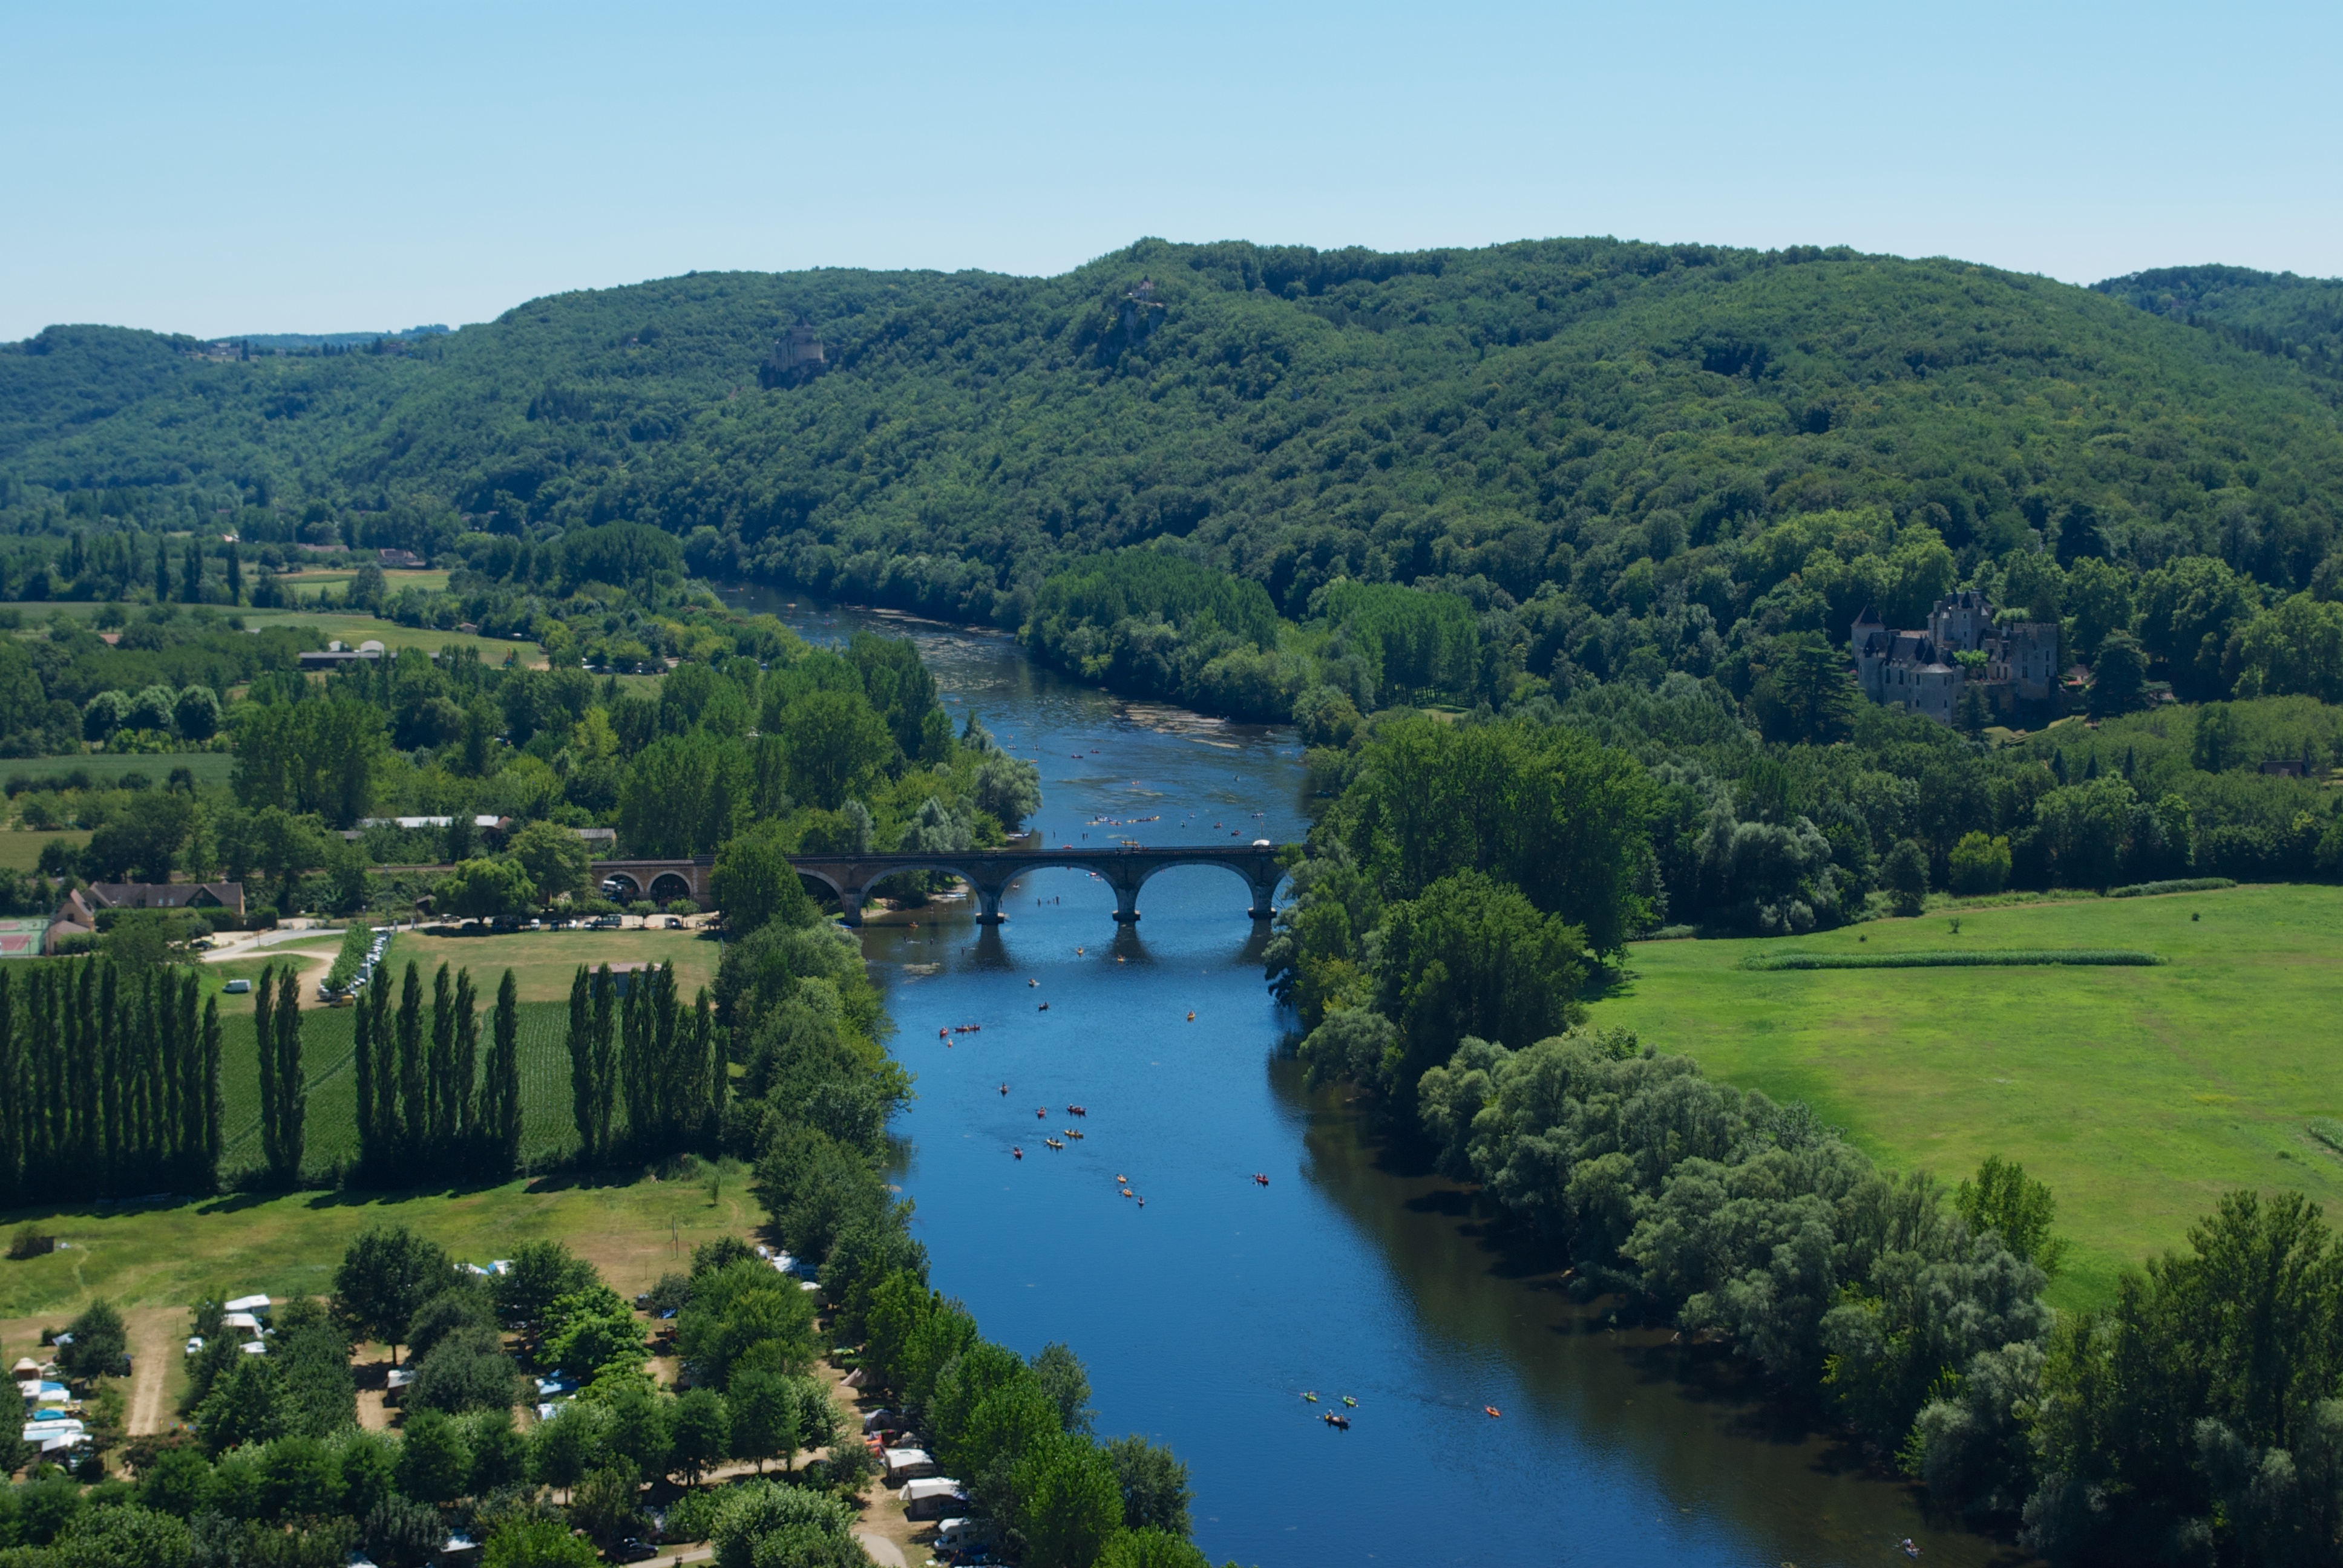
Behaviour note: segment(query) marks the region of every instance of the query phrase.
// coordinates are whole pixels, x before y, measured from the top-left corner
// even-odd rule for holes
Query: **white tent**
[[[273,1302],[266,1294],[252,1294],[228,1301],[225,1304],[225,1311],[231,1314],[254,1312],[269,1308]]]
[[[934,1475],[936,1469],[933,1460],[924,1450],[915,1447],[885,1449],[881,1455],[890,1485],[913,1479]]]
[[[939,1517],[948,1511],[957,1511],[965,1506],[967,1501],[959,1481],[945,1476],[913,1480],[905,1484],[899,1495],[908,1517],[918,1519]]]
[[[258,1318],[249,1311],[238,1310],[226,1312],[222,1321],[226,1327],[257,1332],[261,1326]]]

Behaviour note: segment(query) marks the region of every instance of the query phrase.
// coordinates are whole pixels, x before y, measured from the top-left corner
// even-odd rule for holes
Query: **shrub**
[[[21,1227],[12,1235],[6,1256],[13,1260],[24,1260],[48,1254],[55,1250],[56,1239],[54,1234],[39,1231],[35,1225],[29,1223]]]
[[[2226,890],[2238,885],[2232,879],[2213,877],[2207,878],[2171,879],[2134,884],[2112,889],[2104,896],[2110,898],[2132,898]]]

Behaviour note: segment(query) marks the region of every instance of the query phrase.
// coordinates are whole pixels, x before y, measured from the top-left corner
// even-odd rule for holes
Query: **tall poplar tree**
[[[523,1129],[518,1056],[518,987],[514,971],[508,968],[499,985],[494,1016],[491,1051],[487,1082],[483,1086],[483,1133],[499,1171],[508,1173],[518,1167]]]
[[[427,1143],[430,1131],[429,1103],[423,1056],[421,1011],[422,988],[418,964],[410,959],[405,972],[397,1022],[397,1030],[401,1108],[401,1151],[410,1161],[419,1156]]]
[[[454,1111],[451,1145],[469,1150],[481,1121],[477,1112],[478,1041],[478,1001],[468,966],[458,972],[455,990],[454,1041],[450,1065],[450,1075]]]
[[[260,1128],[264,1163],[272,1173],[283,1169],[282,1151],[278,1144],[283,1091],[279,1080],[274,1021],[276,1000],[276,969],[272,966],[264,968],[253,991],[260,1107]]]
[[[436,1151],[451,1148],[457,1123],[453,1071],[455,1012],[450,966],[443,961],[437,970],[433,984],[429,1066],[428,1146]]]
[[[616,1046],[617,1029],[615,983],[610,967],[605,962],[595,976],[593,997],[593,1060],[595,1132],[594,1145],[601,1158],[607,1161],[611,1151],[617,1076]]]
[[[570,993],[567,1041],[571,1065],[573,1120],[580,1138],[580,1163],[591,1167],[596,1161],[598,1151],[596,1136],[592,1001],[592,986],[588,967],[581,963],[576,970]]]
[[[202,1087],[201,1091],[202,1171],[208,1186],[216,1188],[219,1164],[224,1153],[224,1099],[221,1078],[224,1030],[219,1017],[218,1000],[216,994],[206,1001],[202,1030]]]
[[[371,993],[378,987],[379,976],[355,998],[353,1023],[353,1060],[356,1123],[361,1169],[371,1169],[378,1162],[375,1045],[373,1035],[373,1009]]]
[[[290,962],[282,970],[275,1020],[276,1071],[278,1084],[277,1172],[286,1183],[298,1182],[305,1145],[306,1087],[301,1058],[301,1025],[297,974]]]

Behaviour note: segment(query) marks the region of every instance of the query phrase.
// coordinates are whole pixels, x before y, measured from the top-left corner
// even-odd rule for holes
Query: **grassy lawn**
[[[62,839],[76,849],[85,845],[91,836],[89,831],[82,829],[60,829],[49,832],[0,831],[0,869],[22,873],[35,869],[42,848],[53,839]]]
[[[401,1223],[439,1242],[459,1260],[486,1263],[528,1239],[557,1238],[596,1263],[614,1287],[631,1296],[669,1269],[683,1267],[691,1246],[722,1232],[745,1233],[764,1219],[737,1168],[713,1191],[709,1179],[598,1184],[594,1178],[554,1177],[468,1191],[411,1193],[309,1192],[267,1197],[236,1195],[117,1211],[100,1208],[13,1211],[0,1218],[7,1229],[34,1219],[68,1245],[59,1251],[30,1260],[0,1261],[0,1342],[12,1357],[27,1348],[38,1325],[59,1326],[92,1298],[104,1296],[125,1307],[185,1307],[202,1295],[325,1293],[350,1238],[372,1225]]]
[[[712,986],[721,949],[719,942],[690,931],[625,930],[527,932],[482,937],[430,937],[403,933],[395,943],[391,960],[401,970],[409,957],[424,964],[427,975],[442,961],[470,968],[485,998],[492,1000],[505,969],[513,969],[522,1002],[568,1002],[576,967],[675,962],[680,992],[688,1003],[700,986]]]
[[[1693,1054],[1713,1076],[1785,1100],[1803,1100],[1890,1168],[1926,1168],[1951,1183],[1996,1151],[2052,1185],[2074,1253],[2052,1296],[2066,1307],[2104,1300],[2119,1268],[2183,1243],[2187,1228],[2231,1188],[2298,1188],[2343,1219],[2343,1161],[2306,1134],[2308,1118],[2343,1114],[2343,1057],[2333,1034],[2343,992],[2343,889],[2290,885],[2124,900],[2085,900],[1941,912],[1789,940],[1655,942],[1630,949],[1628,982],[1591,1010],[1595,1023],[1633,1027],[1660,1049]],[[1755,952],[2130,947],[2166,958],[2163,967],[1743,971],[1738,960]]]

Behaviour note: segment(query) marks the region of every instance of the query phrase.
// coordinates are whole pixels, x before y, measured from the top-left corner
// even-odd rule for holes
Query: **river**
[[[1934,1563],[1998,1561],[1993,1543],[1925,1519],[1910,1490],[1865,1473],[1855,1455],[1757,1400],[1729,1359],[1687,1359],[1661,1331],[1614,1329],[1602,1304],[1584,1308],[1461,1191],[1383,1149],[1337,1091],[1310,1091],[1282,1043],[1292,1024],[1266,994],[1243,883],[1224,870],[1184,867],[1147,883],[1135,929],[1114,926],[1112,892],[1085,871],[1038,871],[1016,884],[993,930],[955,903],[870,921],[862,937],[900,1030],[892,1048],[918,1078],[918,1099],[900,1121],[902,1174],[938,1287],[963,1300],[988,1336],[1028,1354],[1065,1340],[1088,1364],[1101,1435],[1136,1432],[1173,1447],[1192,1470],[1196,1541],[1216,1562],[1287,1565],[1453,1563],[1850,1566],[1906,1561],[1896,1543],[1912,1536]],[[915,638],[959,724],[973,709],[999,740],[1041,769],[1044,841],[1093,846],[1297,839],[1306,828],[1300,747],[1290,729],[1232,725],[1115,699],[1031,664],[1010,638],[743,588],[726,597],[826,642],[864,627]]]

